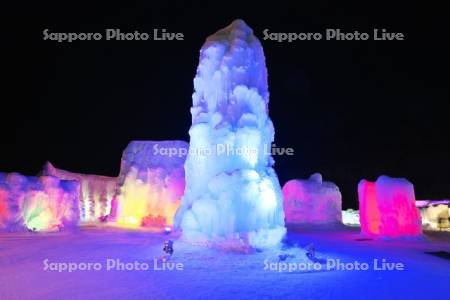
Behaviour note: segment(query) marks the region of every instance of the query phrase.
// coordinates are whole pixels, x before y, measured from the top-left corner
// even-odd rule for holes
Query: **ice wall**
[[[20,231],[26,229],[34,231],[55,231],[65,228],[71,228],[78,225],[79,217],[79,210],[78,206],[79,198],[79,185],[77,181],[59,180],[58,178],[50,176],[28,177],[15,173],[8,174],[0,174],[0,230],[15,231]]]
[[[53,176],[65,180],[77,180],[81,185],[79,198],[80,200],[80,218],[82,222],[96,222],[103,219],[110,214],[112,200],[116,192],[117,178],[104,176],[75,173],[60,169],[55,168],[50,162],[47,162],[44,167],[42,173],[44,175]]]
[[[274,128],[268,114],[269,97],[265,59],[262,46],[249,27],[241,20],[234,20],[232,24],[208,37],[200,51],[200,60],[194,82],[193,105],[191,109],[192,119],[189,154],[185,164],[186,176],[186,189],[182,204],[176,215],[175,225],[181,227],[185,238],[192,241],[222,242],[242,241],[253,247],[267,247],[277,244],[282,238],[285,232],[281,190],[277,177],[272,167],[274,162],[269,152],[274,136]]]
[[[329,224],[342,222],[342,197],[338,187],[333,182],[323,182],[321,174],[316,173],[306,180],[297,179],[288,181],[283,187],[283,203],[286,223],[291,224]]]
[[[157,227],[172,225],[175,213],[180,204],[185,185],[184,172],[184,164],[189,146],[187,142],[181,141],[132,141],[122,154],[121,169],[118,182],[118,191],[113,206],[113,215],[118,224],[128,227],[148,226]]]
[[[421,234],[421,219],[420,214],[415,205],[414,187],[410,182],[402,178],[391,178],[387,176],[381,176],[374,182],[363,180],[359,182],[358,191],[360,214],[361,232],[364,234],[387,237],[414,236]]]

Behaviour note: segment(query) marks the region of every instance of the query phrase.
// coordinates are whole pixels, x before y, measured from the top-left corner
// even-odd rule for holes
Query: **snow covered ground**
[[[444,299],[450,292],[450,263],[448,256],[450,249],[450,235],[446,232],[428,232],[422,240],[380,241],[362,239],[358,233],[360,228],[316,229],[299,228],[289,231],[284,246],[280,249],[261,252],[245,253],[241,251],[227,251],[190,245],[169,234],[174,241],[174,255],[164,266],[175,266],[169,263],[182,263],[182,270],[155,270],[153,260],[157,258],[157,267],[162,269],[163,244],[168,235],[146,231],[131,231],[110,227],[83,227],[79,231],[41,234],[33,233],[0,233],[0,299],[218,299],[369,299]],[[276,271],[273,266],[304,266],[311,262],[306,256],[305,246],[314,244],[317,260],[340,260],[345,263],[356,261],[369,263],[370,267],[367,271],[336,270],[330,266],[330,271],[323,265],[323,270]],[[44,270],[44,266],[54,269],[57,263],[69,263],[82,267],[82,263],[98,263],[100,270],[64,272]],[[147,264],[151,270],[119,271],[117,264],[107,271],[107,259],[130,263],[139,262],[141,267]],[[374,259],[403,264],[404,270],[389,271],[373,270]],[[446,258],[424,253],[440,251],[447,252]]]

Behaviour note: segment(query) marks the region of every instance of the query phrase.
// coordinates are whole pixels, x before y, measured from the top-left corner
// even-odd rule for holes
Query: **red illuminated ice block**
[[[408,180],[401,178],[391,178],[387,176],[381,176],[374,182],[370,182],[365,180],[361,180],[358,186],[358,192],[360,211],[361,234],[387,237],[416,236],[422,234],[420,213],[415,205],[414,187]]]

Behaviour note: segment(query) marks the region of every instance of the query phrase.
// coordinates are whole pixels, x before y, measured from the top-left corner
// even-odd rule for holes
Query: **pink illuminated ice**
[[[341,223],[342,219],[341,209],[342,205],[342,197],[338,187],[334,183],[325,181],[323,183],[321,174],[316,173],[306,180],[297,179],[288,181],[283,188],[283,203],[285,214],[285,219],[287,224],[326,224]]]
[[[415,205],[415,197],[413,185],[408,180],[401,178],[391,178],[387,176],[381,176],[374,182],[363,180],[358,184],[358,192],[360,211],[361,232],[364,234],[385,237],[416,236],[421,234],[421,219],[419,211]]]
[[[57,231],[63,228],[74,228],[78,225],[79,217],[78,199],[79,193],[79,185],[77,181],[59,180],[58,178],[50,176],[30,177],[24,176],[17,173],[12,173],[8,174],[0,174],[0,230],[13,231],[21,231],[27,229],[33,231]]]
[[[117,177],[112,177],[96,175],[76,173],[56,168],[49,162],[47,162],[42,171],[43,175],[53,176],[63,180],[74,180],[80,183],[79,196],[80,218],[81,222],[97,222],[103,219],[110,214],[111,208],[111,203],[116,191],[117,181]]]

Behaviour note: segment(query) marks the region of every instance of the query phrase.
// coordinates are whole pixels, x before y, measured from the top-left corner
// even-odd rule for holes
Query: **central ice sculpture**
[[[186,179],[186,188],[182,203],[175,216],[175,226],[181,227],[185,238],[193,242],[244,244],[256,248],[267,248],[278,244],[285,234],[284,217],[281,189],[275,172],[272,167],[274,161],[270,154],[271,144],[274,139],[274,127],[268,115],[269,96],[264,53],[260,43],[251,30],[242,20],[235,20],[227,27],[208,37],[200,52],[200,61],[194,81],[193,105],[191,109],[192,125],[189,131],[190,137],[190,147],[185,165]]]

